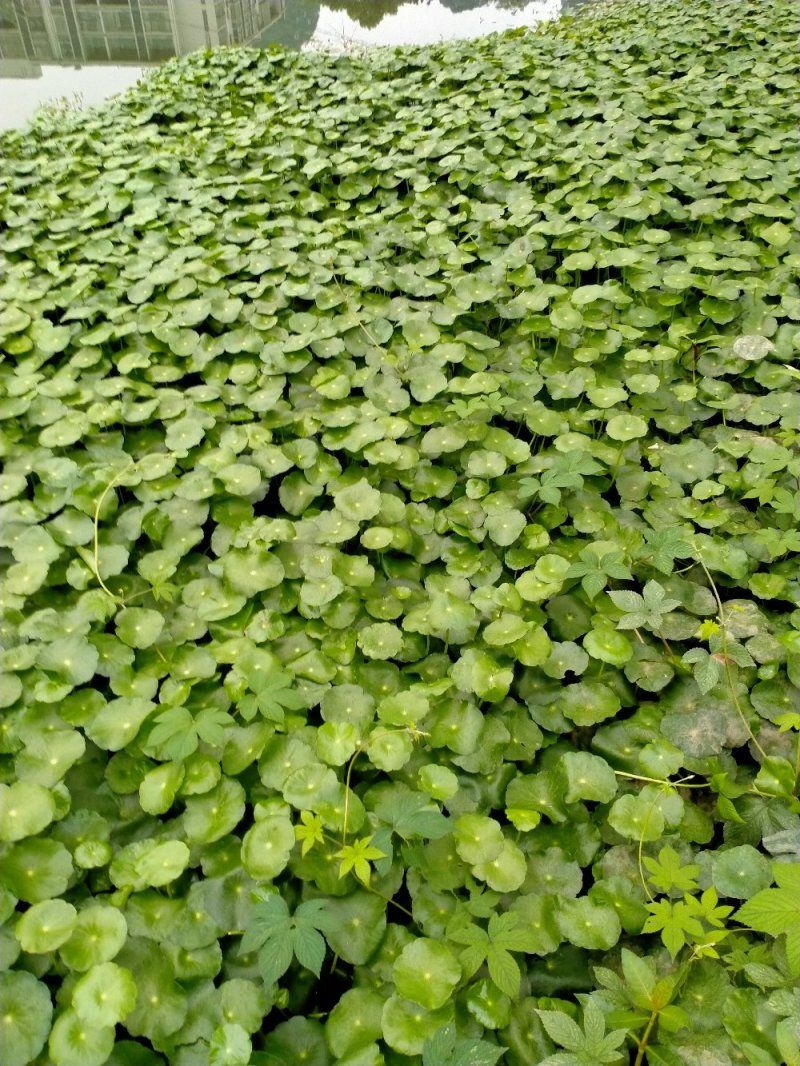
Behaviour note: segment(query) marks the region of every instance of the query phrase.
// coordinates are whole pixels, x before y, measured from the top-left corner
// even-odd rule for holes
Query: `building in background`
[[[32,72],[40,64],[151,63],[206,47],[250,43],[284,14],[284,0],[0,0],[0,59],[5,76],[37,76]]]

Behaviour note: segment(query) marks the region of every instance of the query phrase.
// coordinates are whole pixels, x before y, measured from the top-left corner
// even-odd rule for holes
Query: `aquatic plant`
[[[800,615],[800,367],[800,68],[798,7],[788,0],[628,2],[536,32],[348,58],[224,49],[169,62],[134,91],[104,107],[0,138],[1,274],[2,783],[0,787],[0,1032],[6,1066],[247,1066],[376,1066],[798,1064]]]

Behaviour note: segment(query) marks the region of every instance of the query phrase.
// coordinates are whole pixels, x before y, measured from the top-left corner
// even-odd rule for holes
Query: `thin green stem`
[[[352,773],[355,762],[358,757],[372,741],[396,733],[408,733],[414,738],[428,735],[410,725],[381,730],[372,734],[359,744],[349,762],[345,777],[345,793],[341,847],[345,848],[347,841],[347,832],[349,808],[349,796]]]
[[[614,770],[615,775],[628,779],[635,780],[667,786],[674,788],[693,788],[702,789],[708,787],[707,783],[697,783],[691,784],[687,783],[696,775],[690,775],[677,781],[671,781],[667,779],[659,779],[647,776],[630,773],[622,771]]]
[[[637,856],[639,877],[649,902],[654,902],[654,897],[650,891],[644,874],[643,857],[643,851],[644,839],[652,812],[655,808],[658,797],[655,796],[648,809],[644,822],[638,843]]]
[[[99,526],[100,512],[105,499],[108,494],[119,482],[136,464],[134,459],[127,466],[116,474],[112,480],[106,485],[97,502],[94,514],[94,530],[93,547],[94,573],[100,586],[110,598],[124,606],[124,602],[111,591],[101,577],[99,566]]]
[[[763,759],[768,758],[767,754],[757,739],[742,708],[736,692],[727,649],[727,635],[725,610],[716,584],[699,551],[697,555],[698,561],[705,574],[716,602],[718,611],[722,644],[722,650],[727,683],[734,706],[747,732],[755,747]]]
[[[644,1056],[651,1036],[658,1017],[658,1010],[653,1010],[641,1037],[638,1042],[636,1058],[634,1062],[634,1066],[641,1066],[644,1062]]]

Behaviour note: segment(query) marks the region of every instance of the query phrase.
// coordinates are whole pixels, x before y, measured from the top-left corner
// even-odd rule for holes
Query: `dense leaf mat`
[[[800,822],[796,793],[800,715],[800,358],[800,11],[788,0],[626,3],[537,32],[352,59],[228,49],[170,62],[129,95],[100,109],[3,136],[0,193],[3,622],[0,1038],[5,1066],[173,1066],[604,1064],[797,1066],[800,949]]]

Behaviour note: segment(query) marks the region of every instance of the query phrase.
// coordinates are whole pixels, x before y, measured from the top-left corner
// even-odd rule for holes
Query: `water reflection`
[[[35,62],[80,63],[113,62],[153,63],[204,47],[250,42],[284,15],[284,0],[0,0],[0,59]]]
[[[345,48],[368,44],[423,43],[451,37],[466,37],[549,19],[585,0],[324,0],[161,0],[0,0],[0,129],[18,125],[30,117],[40,103],[65,95],[78,95],[84,105],[92,104],[135,83],[148,66],[206,47],[235,44],[264,46],[273,41],[292,48]],[[25,79],[24,92],[11,79]]]

